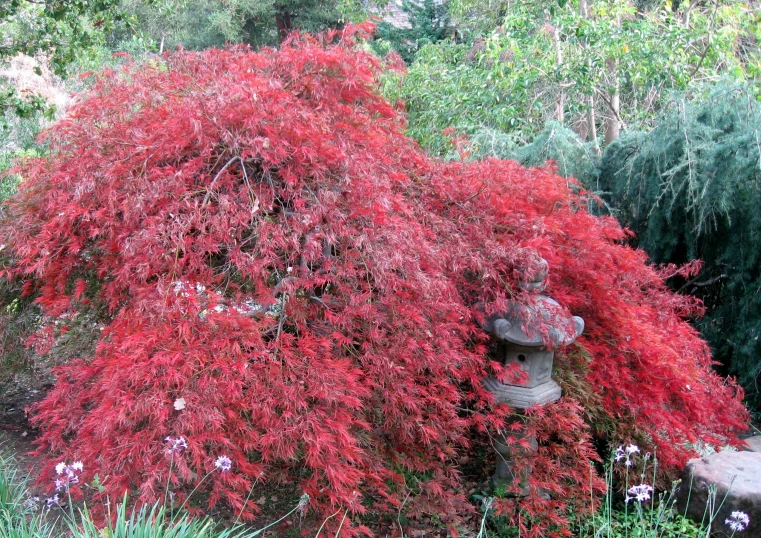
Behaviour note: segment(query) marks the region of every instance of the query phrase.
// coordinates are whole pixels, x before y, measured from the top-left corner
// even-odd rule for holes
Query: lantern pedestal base
[[[561,397],[562,389],[555,381],[551,380],[546,383],[531,388],[520,386],[502,384],[495,377],[489,377],[484,382],[485,388],[491,392],[499,403],[505,403],[514,408],[523,410],[535,405],[544,405],[556,401]]]
[[[538,450],[538,443],[535,437],[526,435],[525,427],[511,431],[498,437],[494,441],[494,446],[497,453],[497,461],[495,473],[492,478],[494,485],[512,486],[517,480],[520,484],[520,491],[511,493],[526,497],[529,493],[527,469],[522,470],[518,469],[515,463],[515,459],[521,459],[532,458]],[[513,422],[523,422],[523,417],[517,416]]]

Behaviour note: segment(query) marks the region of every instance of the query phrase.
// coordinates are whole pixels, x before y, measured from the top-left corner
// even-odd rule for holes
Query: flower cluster
[[[83,464],[81,461],[77,461],[69,465],[64,462],[58,463],[55,468],[58,477],[55,480],[56,491],[63,491],[68,492],[71,485],[79,483],[79,475],[77,474],[83,472]]]
[[[628,468],[632,465],[631,456],[636,453],[640,452],[639,448],[635,445],[629,445],[624,448],[623,446],[619,446],[616,451],[615,461],[618,462],[625,458],[625,464]]]
[[[728,519],[725,520],[725,524],[727,524],[733,532],[742,532],[748,525],[750,521],[749,516],[745,513],[741,511],[733,511]]]
[[[626,498],[625,500],[627,504],[631,499],[636,499],[639,503],[649,500],[653,491],[653,487],[647,484],[639,484],[641,485],[634,486],[628,489]]]
[[[174,437],[168,436],[163,440],[168,445],[165,451],[167,455],[176,455],[188,449],[187,439],[182,436]],[[222,472],[227,472],[231,470],[232,466],[232,459],[226,455],[222,455],[217,457],[214,464],[216,469],[218,469]]]
[[[164,441],[170,445],[166,450],[166,454],[173,455],[178,454],[187,449],[188,447],[186,439],[181,436],[176,438],[170,437],[166,437]]]

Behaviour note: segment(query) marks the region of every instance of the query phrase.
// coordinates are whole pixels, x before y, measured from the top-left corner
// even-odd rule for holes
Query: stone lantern
[[[568,317],[557,302],[541,293],[544,289],[544,281],[548,273],[548,263],[537,256],[521,287],[530,293],[529,300],[520,303],[510,302],[505,312],[492,315],[486,318],[483,326],[484,330],[492,336],[497,360],[504,365],[516,364],[526,373],[527,379],[523,384],[505,384],[492,377],[486,379],[483,384],[495,397],[498,403],[505,403],[519,411],[514,420],[523,422],[522,411],[534,405],[543,405],[559,400],[562,388],[551,378],[555,349],[570,344],[584,331],[584,320],[578,316]],[[526,439],[529,448],[521,447],[515,443],[508,447],[504,434],[495,439],[495,448],[498,453],[496,471],[493,479],[495,483],[511,483],[516,479],[512,459],[516,455],[529,455],[538,449],[537,439],[529,438],[522,428],[512,429],[509,435],[513,440]]]

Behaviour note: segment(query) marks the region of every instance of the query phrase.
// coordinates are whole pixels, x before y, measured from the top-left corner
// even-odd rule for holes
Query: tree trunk
[[[600,149],[597,134],[595,107],[595,100],[594,93],[590,93],[588,100],[588,108],[584,124],[582,140],[592,142],[592,147],[596,154],[600,155]],[[585,19],[589,18],[589,0],[579,0],[579,15]],[[591,66],[588,60],[588,67],[591,73]],[[583,45],[584,49],[587,46]]]
[[[613,91],[610,95],[608,101],[608,112],[605,123],[605,144],[607,145],[614,141],[619,137],[620,131],[620,97],[618,88],[617,65],[615,60],[611,59],[606,61],[606,66],[609,75],[613,83]]]
[[[600,153],[600,149],[597,135],[594,94],[589,96],[589,107],[587,113],[586,123],[587,125],[588,141],[592,143],[593,150],[598,156]]]
[[[582,17],[587,18],[589,17],[588,0],[579,0],[579,13]]]
[[[581,114],[573,123],[573,128],[576,133],[579,137],[582,142],[586,142],[589,135],[588,124],[588,119],[586,114]]]
[[[565,91],[562,85],[559,85],[559,90],[556,102],[555,117],[556,121],[560,123],[564,123],[565,99]],[[563,58],[558,28],[555,28],[552,35],[552,38],[555,50],[556,64],[557,69],[561,69]]]
[[[279,10],[276,14],[276,21],[278,32],[279,37],[281,44],[292,30],[292,22],[290,13],[286,10]]]

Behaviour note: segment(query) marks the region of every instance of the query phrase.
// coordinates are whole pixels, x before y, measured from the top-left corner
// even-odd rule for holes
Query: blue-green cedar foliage
[[[675,99],[650,133],[631,132],[607,148],[603,159],[600,177],[601,187],[611,191],[611,204],[619,209],[621,221],[636,233],[638,242],[657,263],[680,263],[700,258],[706,264],[696,279],[676,283],[683,293],[693,293],[704,299],[708,311],[698,325],[715,350],[715,355],[745,386],[748,402],[761,409],[761,393],[758,382],[761,370],[761,210],[761,107],[745,86],[718,86],[707,98],[699,100]]]

